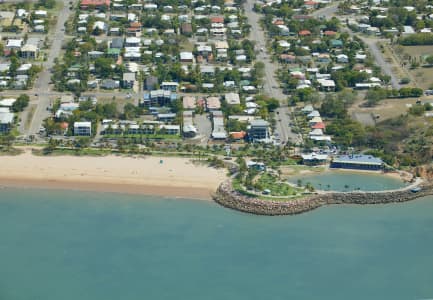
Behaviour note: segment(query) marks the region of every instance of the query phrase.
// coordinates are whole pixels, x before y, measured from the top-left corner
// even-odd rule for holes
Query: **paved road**
[[[393,73],[392,69],[392,65],[386,62],[382,53],[376,43],[382,40],[375,38],[366,37],[359,35],[355,34],[352,30],[343,24],[343,31],[347,32],[351,36],[356,36],[362,40],[368,47],[376,63],[381,69],[384,74],[389,75],[391,79],[390,82],[394,89],[400,89],[399,78]],[[337,15],[338,7],[338,2],[333,4],[322,9],[320,9],[310,14],[315,17],[322,17],[326,19],[330,19]]]
[[[340,2],[334,2],[334,3],[321,9],[315,11],[310,14],[314,17],[323,17],[327,19],[332,18],[332,16],[335,16],[338,10],[338,6]]]
[[[200,145],[205,146],[207,145],[212,132],[212,125],[211,121],[208,117],[209,115],[205,113],[203,114],[196,114],[194,118],[194,123],[196,124],[198,131],[198,135],[200,138]]]
[[[386,62],[382,53],[377,44],[377,43],[382,40],[379,39],[363,37],[364,36],[358,36],[368,47],[370,50],[370,52],[374,58],[376,63],[381,69],[383,73],[387,75],[391,78],[390,82],[393,88],[396,89],[400,89],[401,85],[399,84],[400,80],[399,79],[392,70],[393,65],[389,63]]]
[[[39,74],[33,89],[34,93],[38,98],[38,104],[29,127],[24,133],[26,135],[36,134],[39,130],[44,119],[50,115],[46,108],[50,105],[51,100],[49,96],[52,88],[49,83],[51,76],[50,70],[54,65],[54,59],[60,56],[61,47],[64,39],[64,24],[72,12],[69,8],[69,0],[63,0],[63,7],[59,12],[56,25],[53,33],[49,35],[51,42],[51,47],[49,51],[47,59],[43,64],[43,69]]]
[[[253,10],[255,0],[248,0],[245,4],[245,14],[251,27],[250,31],[252,36],[251,39],[256,42],[257,49],[263,49],[263,51],[259,51],[257,57],[257,61],[263,61],[265,64],[265,76],[263,89],[265,94],[280,100],[281,107],[277,111],[276,133],[279,134],[282,145],[288,141],[299,142],[299,138],[298,135],[292,132],[289,126],[290,122],[290,112],[286,102],[287,96],[284,95],[275,76],[278,69],[278,64],[270,61],[269,60],[270,55],[267,51],[265,34],[259,23],[261,16]]]

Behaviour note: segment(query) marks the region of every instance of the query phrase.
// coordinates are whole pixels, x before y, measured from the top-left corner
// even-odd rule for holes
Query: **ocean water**
[[[322,174],[318,174],[295,176],[288,181],[296,184],[298,179],[301,179],[303,186],[308,182],[312,184],[316,189],[340,191],[351,191],[359,189],[365,191],[377,191],[393,189],[397,189],[405,186],[406,184],[400,180],[392,177],[378,174],[331,170]]]
[[[394,299],[409,300],[433,298],[433,197],[403,204],[370,206],[329,206],[299,216],[265,217],[245,214],[226,209],[211,202],[112,194],[37,190],[16,190],[7,188],[0,190],[0,300],[24,300],[33,299],[54,300],[183,299],[196,300],[209,299],[324,299],[328,300],[351,299]]]

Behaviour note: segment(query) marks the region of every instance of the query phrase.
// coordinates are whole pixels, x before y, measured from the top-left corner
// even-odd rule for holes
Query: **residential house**
[[[101,81],[100,87],[103,89],[118,89],[120,86],[120,82],[116,80],[110,79],[105,79]]]
[[[6,111],[2,112],[0,112],[0,133],[8,133],[10,130],[13,123],[14,118],[14,114],[10,112]]]
[[[45,32],[45,26],[43,25],[36,25],[35,27],[34,25],[33,32],[41,33]]]
[[[411,35],[415,33],[416,33],[413,27],[411,26],[403,26],[402,36],[406,36]]]
[[[173,123],[176,118],[176,113],[158,113],[157,116],[158,121],[166,123]]]
[[[24,42],[23,39],[8,39],[5,47],[8,51],[9,50],[19,51],[23,45]]]
[[[127,72],[123,73],[122,83],[122,87],[125,88],[132,89],[134,85],[136,80],[136,73],[130,72]]]
[[[183,35],[190,36],[192,35],[193,31],[191,23],[182,23],[181,26],[181,32]]]
[[[177,94],[167,90],[158,89],[160,90],[151,90],[149,94],[144,94],[142,103],[145,107],[156,106],[156,105],[161,106],[161,107],[169,104],[177,99]]]
[[[48,15],[47,11],[43,10],[36,10],[34,13],[35,17],[40,18],[46,18]]]
[[[334,91],[335,89],[335,84],[334,80],[330,79],[318,79],[317,81],[319,85],[320,90],[325,91]]]
[[[334,39],[330,41],[330,46],[333,48],[341,48],[343,47],[343,43],[342,40],[336,39]]]
[[[102,33],[103,33],[107,32],[108,28],[108,26],[105,22],[101,21],[95,21],[92,28],[95,31],[96,30]]]
[[[282,63],[292,64],[296,62],[296,56],[288,54],[281,54],[279,58]]]
[[[81,0],[81,4],[80,5],[81,9],[87,9],[91,7],[98,8],[109,8],[110,6],[110,0]]]
[[[158,84],[158,78],[155,76],[148,76],[145,81],[145,89],[148,90],[154,90],[155,88]]]
[[[160,84],[162,90],[175,92],[177,89],[179,85],[177,82],[162,82],[161,85]]]
[[[183,51],[185,52],[180,52],[180,62],[187,63],[193,63],[194,61],[194,57],[192,53],[193,52],[187,52]]]
[[[223,140],[227,139],[228,136],[224,126],[224,116],[222,112],[218,110],[212,112],[212,130],[211,137],[215,140]]]
[[[89,58],[94,59],[96,59],[103,56],[104,54],[104,52],[100,51],[89,51],[88,54]]]
[[[124,45],[124,41],[123,38],[119,37],[115,37],[117,38],[113,38],[110,43],[110,48],[113,48],[122,49]]]
[[[182,100],[183,100],[183,108],[186,110],[194,110],[196,107],[196,98],[193,96],[184,96]]]
[[[26,63],[21,65],[20,66],[16,71],[17,74],[20,75],[27,75],[32,67],[32,64],[30,63]]]
[[[235,93],[229,93],[225,94],[225,100],[228,105],[240,105],[240,99],[239,94]]]
[[[343,54],[340,54],[336,56],[337,62],[340,63],[348,63],[349,61],[349,57],[347,55]]]
[[[174,135],[179,135],[180,133],[180,125],[160,125],[159,127],[159,131],[161,134]]]
[[[213,76],[215,73],[215,67],[211,65],[200,65],[200,73],[204,75],[208,75]]]
[[[140,47],[141,41],[141,39],[137,37],[127,37],[125,41],[125,47]]]
[[[277,26],[279,31],[279,35],[284,36],[288,36],[290,35],[290,31],[288,27],[286,25],[280,24],[278,25]]]
[[[121,49],[117,48],[108,48],[107,51],[106,55],[109,57],[111,57],[115,59],[117,59],[119,56],[121,52]]]
[[[25,59],[35,59],[38,57],[39,51],[38,47],[34,45],[29,44],[25,44],[21,49],[20,52],[20,56]]]
[[[221,108],[221,102],[219,98],[220,97],[211,96],[206,98],[206,107],[208,111],[219,111]]]

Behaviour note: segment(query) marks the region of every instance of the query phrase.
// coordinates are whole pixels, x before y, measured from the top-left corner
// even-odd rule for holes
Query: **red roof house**
[[[299,33],[300,36],[306,36],[311,35],[311,32],[308,30],[301,30]]]
[[[211,23],[224,23],[224,18],[221,16],[216,16],[214,17],[213,17],[210,19]]]
[[[304,5],[309,8],[313,8],[318,5],[318,2],[312,1],[306,1],[305,0]]]
[[[320,129],[324,130],[326,127],[324,122],[319,122],[315,123],[315,124],[311,126],[311,129]]]
[[[272,22],[274,25],[284,25],[284,21],[280,19],[277,19]]]
[[[325,30],[323,34],[326,36],[335,36],[337,33],[335,31],[327,30],[326,32]]]
[[[110,5],[110,0],[82,0],[81,3],[81,8],[94,7],[109,7]]]
[[[233,139],[237,140],[241,140],[245,138],[246,134],[246,132],[245,131],[242,131],[238,132],[230,132],[230,137]]]

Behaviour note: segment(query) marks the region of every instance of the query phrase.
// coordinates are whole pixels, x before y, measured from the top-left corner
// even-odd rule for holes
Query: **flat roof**
[[[194,109],[196,106],[196,98],[192,96],[184,96],[183,99],[183,107],[186,109]]]
[[[334,157],[333,162],[336,163],[355,164],[376,165],[382,165],[383,163],[382,159],[374,157],[375,156],[367,155],[356,154],[354,155],[343,155]]]
[[[0,106],[9,107],[11,107],[16,101],[16,99],[12,98],[8,98],[6,99],[1,99],[0,102]]]
[[[269,123],[267,121],[260,119],[257,119],[250,121],[250,125],[253,126],[260,126],[265,127],[269,126]]]
[[[311,153],[309,154],[303,154],[301,155],[304,160],[326,160],[328,159],[328,155],[327,154],[323,154]]]
[[[4,112],[0,113],[0,124],[8,124],[12,123],[14,118],[14,114],[9,112]]]
[[[85,121],[83,122],[74,122],[74,127],[91,127],[91,122]]]
[[[229,93],[225,94],[225,99],[227,103],[227,104],[234,105],[240,104],[240,99],[239,94],[235,93]]]

